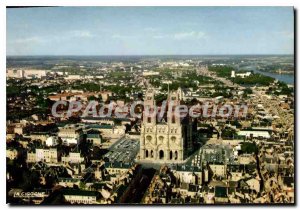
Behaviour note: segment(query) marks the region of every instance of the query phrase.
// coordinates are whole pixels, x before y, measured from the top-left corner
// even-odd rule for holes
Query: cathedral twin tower
[[[153,114],[148,114],[144,111],[147,109],[152,111],[155,109],[154,90],[147,90],[144,100],[144,107],[143,118],[141,127],[140,148],[140,160],[149,162],[158,163],[179,163],[184,161],[187,157],[188,153],[192,151],[192,126],[191,122],[188,117],[182,118],[175,114],[175,107],[180,104],[180,95],[178,91],[171,92],[168,96],[167,103],[167,115],[163,116],[161,121],[158,121],[158,117],[159,113]]]

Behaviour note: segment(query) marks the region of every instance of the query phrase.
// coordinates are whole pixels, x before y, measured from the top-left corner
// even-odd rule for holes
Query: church
[[[160,121],[158,116],[160,113],[146,115],[145,109],[154,110],[156,103],[154,90],[151,89],[146,92],[144,99],[144,110],[141,128],[140,147],[140,160],[143,161],[157,163],[182,163],[188,156],[193,149],[192,135],[194,127],[191,120],[188,116],[183,118],[175,114],[175,109],[176,105],[180,105],[180,91],[174,91],[168,94],[167,101],[166,112]]]

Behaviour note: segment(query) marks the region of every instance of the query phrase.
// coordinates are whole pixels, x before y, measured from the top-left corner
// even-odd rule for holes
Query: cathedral
[[[154,115],[148,114],[148,117],[145,113],[145,109],[153,110],[156,104],[154,90],[151,89],[146,92],[144,100],[144,109],[142,123],[141,127],[140,148],[140,161],[147,161],[155,163],[179,163],[184,161],[193,148],[192,139],[193,126],[190,118],[188,117],[181,118],[180,116],[174,114],[176,105],[180,105],[180,92],[178,91],[171,92],[168,96],[167,100],[166,113],[159,122],[158,118],[159,112]]]

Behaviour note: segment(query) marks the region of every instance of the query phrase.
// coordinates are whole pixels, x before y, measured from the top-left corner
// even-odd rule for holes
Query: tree
[[[33,188],[38,188],[40,184],[40,176],[38,172],[36,171],[24,171],[22,175],[23,179],[21,186],[23,190],[28,191],[35,189]]]
[[[63,143],[61,138],[59,137],[58,136],[57,143],[57,144],[61,146],[62,144]]]
[[[97,101],[99,99],[97,98],[93,95],[88,97],[88,101]]]
[[[241,149],[242,153],[250,154],[254,153],[257,154],[258,150],[258,149],[255,143],[253,143],[245,142],[241,144]]]
[[[273,81],[274,83],[274,78],[260,74],[252,74],[249,76],[244,78],[240,77],[231,78],[232,81],[233,79],[235,83],[242,85],[256,85],[269,86]]]
[[[221,133],[222,138],[235,138],[233,137],[237,135],[237,134],[235,130],[231,128],[226,128],[222,130],[222,135]]]
[[[121,119],[115,118],[113,120],[115,125],[121,125],[122,122]]]
[[[244,90],[244,94],[246,95],[253,94],[253,92],[251,88],[247,88],[245,89]]]

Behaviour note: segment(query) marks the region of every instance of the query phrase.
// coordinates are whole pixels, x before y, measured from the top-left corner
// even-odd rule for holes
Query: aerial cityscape
[[[86,8],[59,7],[55,8],[7,8],[6,106],[6,201],[10,204],[30,205],[113,204],[186,204],[209,205],[220,204],[281,204],[286,205],[295,203],[295,147],[295,116],[294,13],[293,7],[195,7],[191,8],[133,7],[94,7]]]

